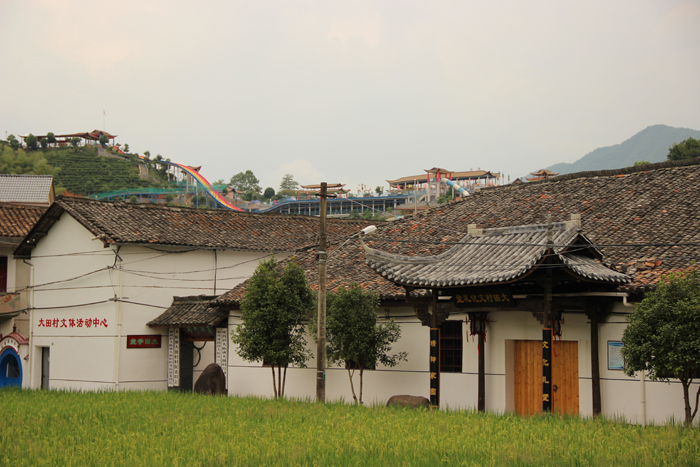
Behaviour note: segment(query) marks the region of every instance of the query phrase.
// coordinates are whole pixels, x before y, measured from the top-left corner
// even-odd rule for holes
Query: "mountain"
[[[598,148],[572,163],[559,163],[546,168],[549,170],[563,174],[576,172],[600,170],[621,168],[634,165],[635,161],[660,162],[665,161],[670,147],[675,143],[678,143],[690,137],[700,140],[700,131],[684,128],[676,128],[664,125],[652,125],[641,131],[622,143],[613,146]]]

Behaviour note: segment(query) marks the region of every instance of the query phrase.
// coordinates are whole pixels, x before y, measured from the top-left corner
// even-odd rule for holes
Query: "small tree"
[[[650,162],[642,160],[643,161],[635,161],[633,165],[633,167],[638,167],[651,164],[650,163]]]
[[[299,189],[299,183],[294,180],[292,174],[285,174],[282,179],[279,188],[280,191],[285,190],[294,191]]]
[[[42,149],[46,149],[48,147],[49,141],[47,137],[42,137],[39,142],[42,148]]]
[[[13,134],[11,134],[6,138],[9,143],[12,149],[16,149],[15,150],[20,148],[21,144]]]
[[[144,150],[144,156],[148,159],[150,159],[150,154],[151,156],[150,150],[146,150],[145,152]]]
[[[80,142],[80,138],[78,137],[72,137],[70,141],[73,148],[78,146]]]
[[[667,160],[680,160],[700,157],[700,141],[691,137],[679,143],[675,143],[669,148],[669,152],[667,156]]]
[[[25,139],[26,146],[30,149],[37,149],[38,147],[38,142],[37,137],[30,133]]]
[[[700,369],[700,276],[696,270],[683,273],[673,273],[662,278],[655,291],[649,292],[629,317],[629,324],[623,334],[623,345],[624,371],[629,376],[633,376],[635,372],[646,371],[651,380],[667,381],[671,379],[679,379],[682,385],[685,408],[685,425],[691,428],[694,417],[698,410],[698,401],[700,397],[700,387],[695,395],[695,409],[691,410],[689,388]]]
[[[360,216],[359,212],[355,209],[352,209],[349,215],[350,220],[351,219],[359,219],[360,217]]]
[[[361,219],[366,220],[372,220],[373,216],[373,212],[370,210],[366,210],[368,211],[364,211],[361,216]]]
[[[125,153],[129,153],[129,145],[125,143],[124,145],[124,149],[123,149]]]
[[[237,191],[251,191],[255,193],[260,193],[261,189],[259,185],[259,181],[250,169],[245,172],[241,172],[233,176],[232,177],[229,184],[231,186]]]
[[[273,387],[275,398],[284,397],[287,367],[291,364],[295,364],[303,368],[311,353],[306,348],[303,320],[314,310],[314,297],[301,267],[292,259],[283,269],[274,257],[269,260],[260,262],[253,275],[248,282],[245,295],[241,303],[242,315],[242,323],[232,335],[232,341],[239,346],[237,350],[238,355],[248,361],[262,362],[271,366]]]
[[[266,199],[270,199],[274,197],[275,195],[275,191],[273,188],[269,187],[265,189],[263,196]]]
[[[99,138],[99,143],[104,146],[105,145],[109,142],[109,139],[107,135],[102,134]]]
[[[46,137],[47,137],[49,145],[50,144],[55,144],[57,140],[56,139],[55,134],[52,132],[48,132]]]
[[[391,347],[400,337],[400,328],[393,320],[387,323],[377,323],[376,309],[379,305],[379,299],[376,293],[363,290],[358,283],[352,283],[349,288],[342,287],[337,292],[327,294],[327,323],[326,328],[328,363],[344,365],[348,372],[353,400],[358,404],[362,404],[363,384],[363,375],[365,370],[374,370],[378,363],[392,368],[402,361],[407,361],[407,352],[401,352],[390,355]],[[356,395],[353,378],[358,369],[360,378],[359,391]],[[311,326],[316,329],[315,323]]]
[[[375,189],[375,191],[377,194],[377,196],[382,196],[384,190],[383,187],[379,186],[378,185]]]

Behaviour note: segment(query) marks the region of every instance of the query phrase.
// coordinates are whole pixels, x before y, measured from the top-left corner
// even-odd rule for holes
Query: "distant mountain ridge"
[[[677,128],[659,124],[646,128],[620,144],[607,147],[598,148],[572,163],[559,163],[546,168],[549,170],[563,174],[586,171],[614,169],[632,166],[636,161],[659,162],[665,161],[670,147],[675,143],[678,143],[690,137],[700,140],[700,131],[686,128]]]

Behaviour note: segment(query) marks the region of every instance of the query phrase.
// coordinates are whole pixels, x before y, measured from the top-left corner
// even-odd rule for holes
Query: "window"
[[[19,365],[18,361],[14,358],[9,358],[6,371],[6,377],[9,378],[19,378],[20,373],[19,370]]]
[[[7,292],[7,276],[8,262],[8,258],[4,256],[0,256],[0,292]]]
[[[462,321],[452,320],[447,320],[441,325],[440,340],[440,371],[448,373],[462,373],[463,342]]]

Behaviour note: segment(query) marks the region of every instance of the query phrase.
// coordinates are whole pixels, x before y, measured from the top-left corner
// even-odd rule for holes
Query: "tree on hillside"
[[[21,144],[13,134],[10,134],[7,138],[8,143],[10,144],[11,148],[16,150],[20,148]]]
[[[7,174],[45,175],[51,175],[56,177],[60,174],[60,169],[50,165],[44,156],[42,152],[32,152],[28,153],[21,149],[16,151],[9,147],[5,146],[0,156],[0,173]]]
[[[289,174],[285,174],[280,182],[279,191],[286,190],[294,191],[299,189],[299,183],[294,180],[293,175]]]
[[[689,388],[694,378],[700,377],[700,310],[700,275],[696,269],[683,273],[674,273],[663,277],[655,290],[647,294],[644,299],[629,316],[629,324],[622,335],[623,346],[624,372],[631,377],[637,372],[646,371],[651,380],[669,381],[671,379],[679,379],[682,385],[685,409],[685,424],[690,428],[698,409],[698,401],[700,397],[700,387],[695,395],[695,408],[691,410]]]
[[[75,147],[77,147],[78,146],[80,142],[80,138],[78,137],[72,137],[70,141],[72,146]]]
[[[669,160],[680,160],[700,157],[700,141],[691,137],[679,143],[675,143],[669,148],[669,152],[667,158]]]
[[[46,138],[47,136],[48,143],[52,145],[56,143],[56,141],[57,141],[54,133],[52,132],[48,132]]]
[[[289,365],[304,366],[311,353],[306,348],[303,323],[307,315],[314,310],[314,296],[309,286],[303,270],[293,259],[282,268],[273,256],[270,260],[260,262],[253,275],[248,281],[245,295],[241,303],[242,315],[242,323],[232,335],[232,341],[239,346],[237,350],[238,355],[248,361],[262,362],[271,366],[273,387],[275,398],[284,397],[287,369]]]
[[[275,191],[273,188],[269,187],[267,188],[266,188],[263,194],[263,197],[266,199],[270,199],[274,197],[275,195]]]
[[[230,180],[229,185],[237,191],[242,191],[244,192],[251,191],[255,193],[260,193],[261,189],[259,185],[259,181],[250,169],[245,172],[241,172],[233,176]]]
[[[39,142],[42,148],[45,149],[48,147],[49,142],[47,137],[42,137]]]
[[[392,320],[387,323],[378,323],[376,310],[379,305],[379,297],[372,291],[363,291],[359,284],[353,282],[349,288],[342,287],[337,292],[327,294],[327,322],[326,326],[327,358],[330,364],[344,365],[348,373],[353,400],[358,404],[362,404],[364,370],[375,370],[378,363],[393,368],[401,361],[407,361],[407,352],[400,352],[390,355],[391,345],[400,339],[400,327]],[[359,371],[359,390],[356,394],[353,378],[356,371]],[[314,320],[312,327],[315,334],[316,326]]]
[[[34,150],[38,148],[38,142],[37,137],[30,133],[25,139],[25,142],[28,148]]]
[[[107,135],[102,134],[99,138],[99,142],[102,146],[106,145],[109,141],[109,139]]]
[[[375,189],[375,191],[377,194],[377,196],[382,196],[384,190],[383,187],[379,186],[378,185]]]

